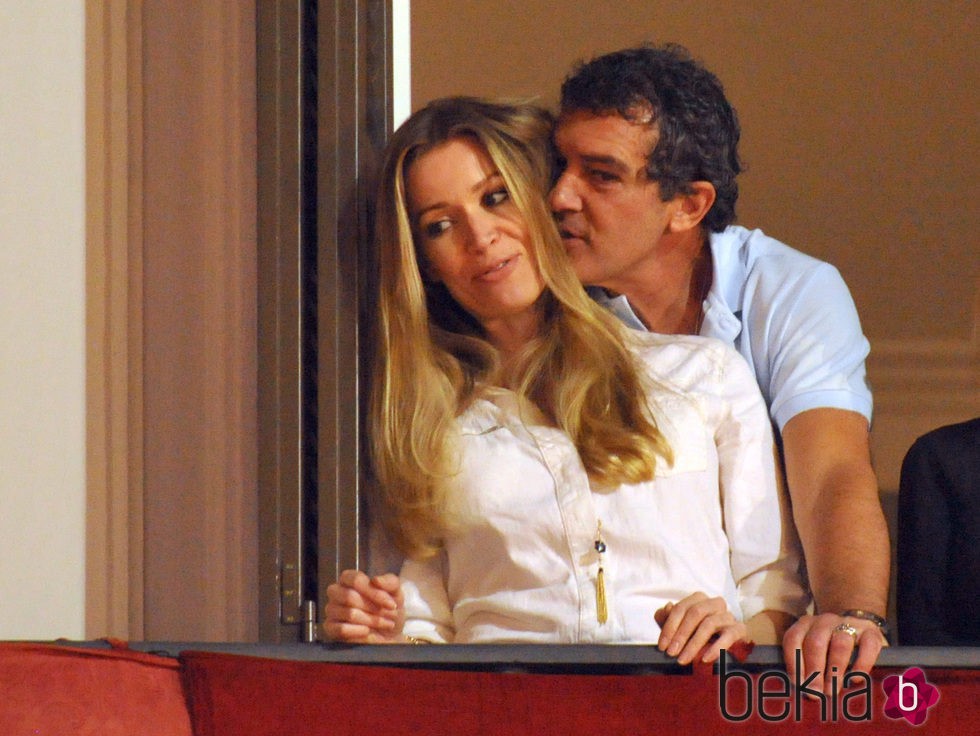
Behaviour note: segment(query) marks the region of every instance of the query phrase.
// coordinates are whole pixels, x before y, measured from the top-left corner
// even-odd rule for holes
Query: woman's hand
[[[405,618],[403,595],[399,577],[392,573],[370,578],[363,572],[356,570],[344,570],[336,583],[327,587],[327,603],[325,607],[325,631],[328,639],[353,643],[399,643],[405,640],[401,633]]]
[[[748,638],[746,624],[737,620],[721,597],[709,598],[701,592],[688,596],[676,603],[668,603],[653,614],[662,631],[657,646],[669,655],[676,657],[679,664],[687,665],[701,654],[701,662],[712,662],[718,659],[721,649],[729,649],[734,642]]]

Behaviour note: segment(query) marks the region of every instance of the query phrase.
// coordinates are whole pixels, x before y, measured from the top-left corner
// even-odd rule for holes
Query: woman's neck
[[[540,333],[542,317],[538,308],[524,313],[503,318],[484,323],[483,327],[488,339],[500,353],[502,360],[505,365],[516,355],[533,339]]]

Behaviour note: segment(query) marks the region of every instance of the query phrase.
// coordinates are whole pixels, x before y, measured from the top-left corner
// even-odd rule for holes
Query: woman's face
[[[439,145],[415,159],[407,171],[408,205],[413,227],[424,261],[422,268],[429,279],[443,283],[457,303],[479,321],[498,348],[516,348],[537,331],[539,319],[535,304],[543,290],[543,282],[529,251],[528,230],[498,171],[482,146],[469,138],[456,138]]]

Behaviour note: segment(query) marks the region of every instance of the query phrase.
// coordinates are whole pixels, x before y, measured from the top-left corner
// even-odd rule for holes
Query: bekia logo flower
[[[926,720],[928,710],[939,701],[939,690],[927,682],[924,672],[917,667],[912,667],[900,675],[890,675],[883,680],[883,688],[887,697],[884,709],[885,715],[895,720],[905,718],[911,725],[919,725]]]

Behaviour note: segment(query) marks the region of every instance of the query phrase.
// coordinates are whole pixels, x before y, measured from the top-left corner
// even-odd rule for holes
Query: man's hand
[[[328,586],[324,628],[328,639],[356,643],[399,643],[405,641],[401,633],[405,618],[403,594],[398,576],[391,573],[371,578],[359,570],[344,570],[337,582]]]
[[[857,654],[852,670],[869,673],[882,649],[887,643],[878,626],[867,620],[826,613],[815,616],[803,616],[788,630],[783,639],[783,651],[785,664],[791,680],[805,682],[811,674],[818,673],[807,688],[824,691],[828,696],[833,694],[832,678],[836,675],[838,679],[837,693],[843,692],[842,680],[856,648]],[[797,676],[796,667],[796,650],[801,650],[801,672]]]

